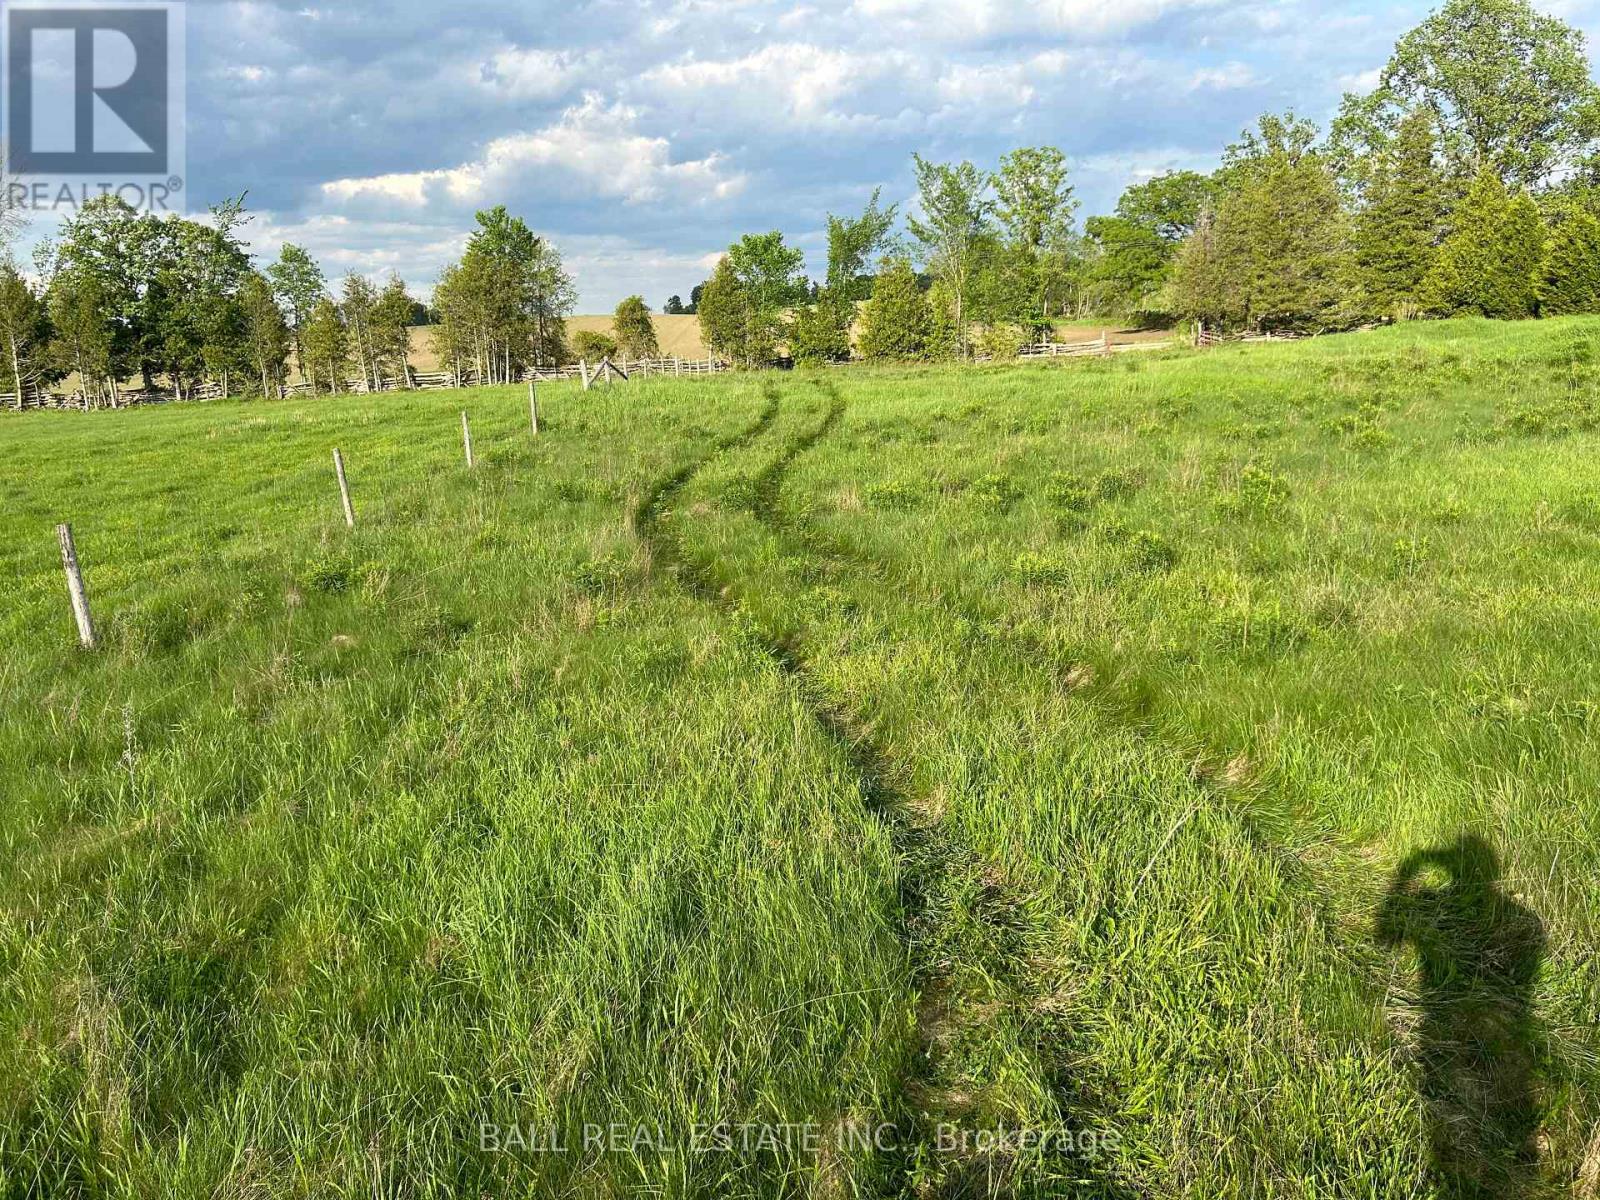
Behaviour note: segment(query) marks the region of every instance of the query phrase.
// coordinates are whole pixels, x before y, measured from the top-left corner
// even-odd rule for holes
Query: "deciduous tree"
[[[918,213],[907,218],[910,231],[922,248],[925,261],[934,276],[947,284],[953,302],[956,352],[964,358],[968,348],[966,307],[976,269],[979,242],[990,230],[990,215],[993,209],[988,178],[969,162],[951,165],[932,163],[914,154],[914,169],[918,190]]]
[[[619,303],[613,315],[613,334],[618,350],[624,357],[637,359],[654,358],[660,355],[658,339],[649,308],[641,296],[633,295]]]

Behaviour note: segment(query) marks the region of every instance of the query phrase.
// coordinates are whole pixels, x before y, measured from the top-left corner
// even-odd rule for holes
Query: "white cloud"
[[[1063,35],[1091,38],[1113,38],[1152,24],[1176,11],[1209,7],[1215,0],[1119,0],[1113,4],[1098,0],[1044,0],[1034,3],[1021,3],[1016,0],[853,0],[850,12],[861,20],[893,23],[915,31],[920,39],[962,42],[977,41],[1024,34]]]
[[[730,170],[724,156],[714,153],[696,160],[672,161],[668,138],[647,136],[637,130],[638,110],[618,103],[607,104],[597,93],[586,93],[581,103],[564,111],[557,122],[537,131],[507,135],[490,141],[477,158],[451,168],[332,180],[321,185],[322,196],[333,202],[372,200],[421,207],[437,202],[471,205],[486,201],[537,172],[566,178],[583,194],[641,204],[667,196],[719,199],[738,194],[745,184],[745,176]]]
[[[717,92],[719,104],[736,104],[740,113],[778,111],[795,123],[806,125],[829,124],[843,115],[837,111],[842,101],[875,80],[914,73],[915,65],[891,50],[865,54],[842,49],[827,49],[804,43],[776,43],[741,57],[726,59],[690,59],[655,67],[643,73],[639,82],[655,93],[678,100],[702,100],[710,93]]]
[[[1364,71],[1342,75],[1337,82],[1342,91],[1364,94],[1372,91],[1378,87],[1381,81],[1382,69],[1377,67]]]
[[[570,54],[539,49],[522,48],[508,45],[493,52],[487,59],[475,64],[474,82],[486,91],[511,99],[549,99],[563,95],[582,71],[582,60]]]
[[[1203,90],[1224,91],[1241,89],[1252,86],[1259,82],[1254,72],[1244,63],[1233,61],[1219,67],[1198,69],[1191,77],[1189,84],[1190,90]]]

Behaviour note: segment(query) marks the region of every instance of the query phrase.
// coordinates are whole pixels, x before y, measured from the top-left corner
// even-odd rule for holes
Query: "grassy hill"
[[[509,389],[6,417],[12,458],[0,534],[10,591],[0,615],[0,975],[0,1192],[21,1195],[1405,1196],[1586,1196],[1600,1170],[1600,801],[1600,320],[1414,325],[1312,342],[985,369],[871,369],[544,389],[543,432],[530,438],[522,391]],[[76,649],[50,525],[73,521],[103,645]],[[345,453],[359,523],[344,528],[329,459]],[[462,465],[458,412],[470,411],[479,466]]]

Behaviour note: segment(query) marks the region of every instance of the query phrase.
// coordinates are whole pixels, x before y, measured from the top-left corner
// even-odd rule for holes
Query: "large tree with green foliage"
[[[1214,204],[1218,188],[1213,177],[1189,170],[1167,172],[1125,189],[1116,206],[1116,216],[1148,229],[1165,242],[1176,246],[1192,233],[1203,209]]]
[[[1400,39],[1372,94],[1347,96],[1332,135],[1348,178],[1363,187],[1378,150],[1395,135],[1405,115],[1419,108],[1431,113],[1454,172],[1466,176],[1488,168],[1510,187],[1543,185],[1590,150],[1600,130],[1600,92],[1592,80],[1583,33],[1557,18],[1537,12],[1527,0],[1450,0]]]
[[[281,249],[277,260],[266,268],[266,274],[282,309],[286,313],[294,344],[296,360],[302,379],[307,378],[303,337],[306,324],[318,302],[327,294],[326,279],[320,267],[305,249],[292,243],[285,243]]]
[[[660,353],[657,335],[650,311],[642,296],[635,295],[626,298],[617,305],[612,320],[613,335],[619,351],[624,357],[638,359],[657,357]]]
[[[804,297],[804,283],[799,274],[804,255],[798,250],[785,244],[779,231],[748,235],[731,245],[710,280],[704,284],[697,310],[704,339],[711,350],[745,366],[761,365],[775,356],[786,309]]]
[[[461,375],[471,368],[483,382],[510,382],[528,367],[564,361],[567,356],[565,321],[576,305],[576,292],[555,245],[533,233],[524,221],[498,206],[476,213],[476,225],[461,259],[445,268],[435,289],[434,306],[439,315],[438,342],[453,371]]]
[[[922,248],[924,260],[932,274],[947,285],[954,305],[956,352],[964,357],[968,351],[967,306],[978,267],[982,241],[991,230],[990,217],[993,210],[989,178],[968,162],[938,165],[914,154],[914,170],[918,191],[918,212],[907,218],[910,231]]]
[[[350,339],[338,307],[331,298],[325,297],[313,307],[303,332],[303,343],[312,391],[318,391],[321,380],[327,380],[329,392],[336,393],[344,386],[349,357]]]
[[[1468,312],[1490,317],[1514,319],[1533,315],[1537,307],[1537,275],[1544,257],[1544,225],[1537,206],[1524,192],[1510,193],[1495,169],[1486,163],[1451,216],[1451,226],[1421,286],[1421,300],[1426,310],[1440,316]]]
[[[1432,264],[1447,209],[1447,183],[1438,165],[1433,117],[1427,109],[1418,109],[1402,122],[1396,137],[1380,151],[1353,225],[1352,240],[1356,292],[1353,305],[1369,316],[1389,317],[1416,309],[1422,282]]]
[[[277,396],[291,344],[291,331],[270,282],[260,274],[252,273],[244,281],[240,290],[240,303],[244,326],[247,357],[257,376],[263,397]]]
[[[1228,152],[1225,167],[1228,188],[1213,226],[1206,229],[1202,245],[1180,257],[1174,295],[1186,315],[1255,328],[1316,328],[1336,324],[1348,267],[1348,248],[1344,215],[1336,182],[1322,157],[1313,151],[1314,131],[1295,118],[1267,117]]]
[[[380,381],[392,374],[407,388],[411,383],[409,364],[410,328],[417,305],[402,279],[392,274],[373,305],[370,318],[372,349]]]
[[[1175,250],[1151,225],[1121,216],[1094,216],[1085,223],[1087,253],[1083,267],[1083,281],[1086,294],[1096,309],[1104,311],[1139,309],[1154,303],[1154,294],[1166,279]]]
[[[988,253],[981,258],[986,270],[1002,277],[985,289],[990,294],[990,317],[1035,325],[1063,309],[1068,291],[1076,202],[1062,151],[1052,146],[1017,148],[1003,156],[991,182],[995,195],[994,211],[1004,235],[1003,253]],[[993,303],[998,295],[1011,298],[1002,317]]]

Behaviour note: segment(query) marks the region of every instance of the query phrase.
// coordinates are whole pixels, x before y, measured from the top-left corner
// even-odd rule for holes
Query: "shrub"
[[[980,502],[1003,511],[1008,508],[1024,495],[1023,490],[1009,476],[992,473],[976,479],[969,488],[969,493]]]
[[[1045,488],[1045,498],[1053,507],[1070,512],[1085,512],[1091,509],[1095,503],[1096,496],[1081,480],[1074,476],[1065,474],[1057,474],[1050,479]]]
[[[1056,555],[1032,551],[1025,551],[1017,556],[1013,569],[1018,578],[1025,584],[1032,586],[1067,586],[1071,581],[1071,567],[1066,560]]]
[[[916,506],[922,499],[922,491],[910,483],[902,481],[889,481],[868,486],[866,494],[868,501],[875,506],[888,509],[906,509]]]
[[[1135,469],[1122,469],[1103,471],[1096,481],[1096,490],[1100,499],[1110,501],[1132,496],[1143,484],[1143,474]]]
[[[1163,536],[1150,530],[1137,530],[1128,539],[1127,552],[1129,564],[1136,571],[1143,573],[1159,573],[1171,569],[1177,561],[1177,552]]]
[[[1022,348],[1029,343],[1027,332],[1019,325],[1008,323],[996,323],[985,328],[977,341],[977,352],[994,360],[1011,360],[1017,358]]]
[[[1241,469],[1238,480],[1239,498],[1244,509],[1259,513],[1271,513],[1280,510],[1290,494],[1290,489],[1287,480],[1264,466],[1251,463]]]
[[[593,363],[607,357],[616,355],[618,351],[617,343],[609,336],[594,330],[581,330],[574,335],[572,341],[572,353],[575,358]]]

